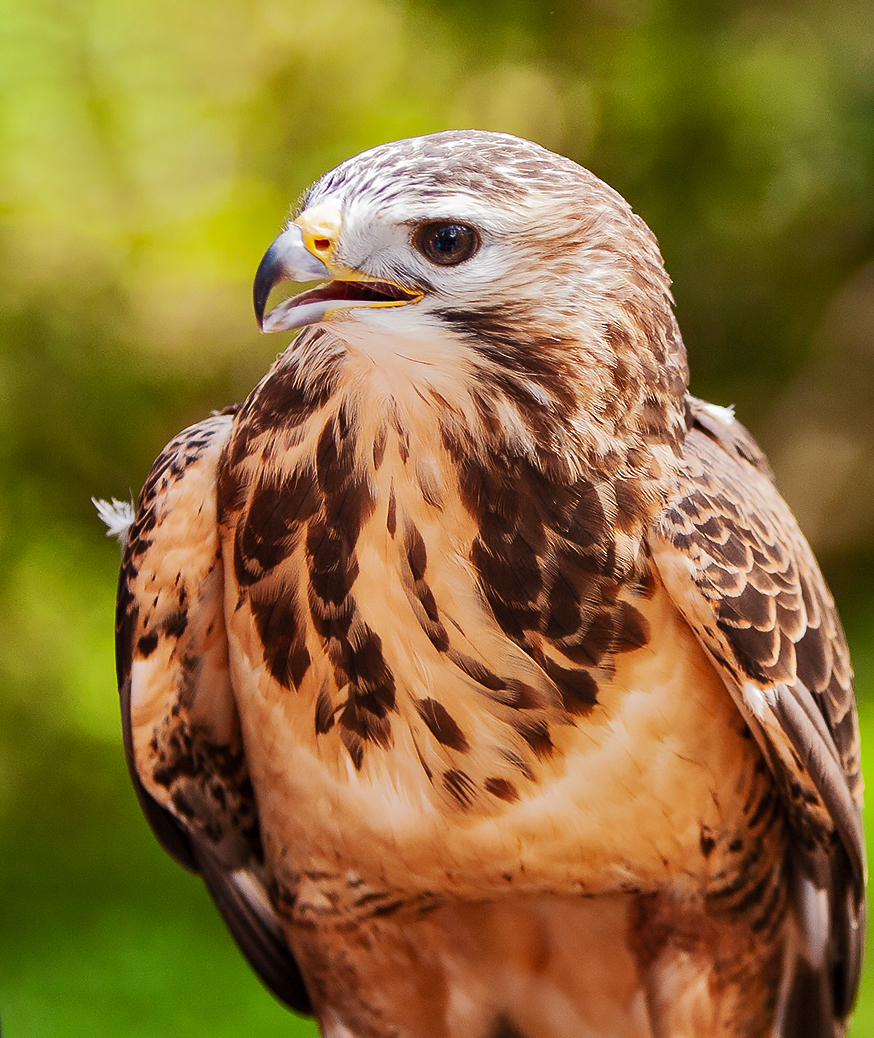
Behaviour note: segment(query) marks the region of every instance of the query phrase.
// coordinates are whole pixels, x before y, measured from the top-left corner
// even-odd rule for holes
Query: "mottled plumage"
[[[254,286],[259,320],[278,280],[332,280],[277,307],[263,320],[266,330],[304,328],[245,402],[182,432],[159,457],[140,496],[124,553],[118,607],[118,667],[127,755],[141,804],[164,847],[188,868],[201,873],[238,942],[266,984],[294,1009],[315,1013],[327,1038],[509,1038],[842,1035],[859,979],[864,887],[858,733],[847,649],[831,596],[758,448],[730,413],[688,396],[686,360],[655,238],[618,195],[578,165],[514,137],[465,131],[403,141],[360,154],[320,179],[265,257]]]

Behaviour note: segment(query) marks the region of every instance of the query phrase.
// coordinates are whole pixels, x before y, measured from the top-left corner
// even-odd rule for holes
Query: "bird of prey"
[[[378,146],[346,161],[317,181],[265,256],[255,278],[255,309],[265,331],[300,331],[246,400],[181,432],[159,456],[143,488],[126,538],[117,612],[117,654],[125,748],[141,806],[165,850],[204,879],[228,926],[263,982],[290,1007],[315,1016],[326,1038],[826,1038],[843,1035],[859,979],[865,885],[858,730],[847,647],[831,595],[758,447],[730,411],[689,396],[686,358],[655,237],[618,194],[576,163],[508,134],[452,131]],[[264,314],[269,293],[280,282],[320,282]]]

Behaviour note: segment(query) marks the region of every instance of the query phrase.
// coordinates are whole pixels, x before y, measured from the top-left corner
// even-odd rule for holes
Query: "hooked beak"
[[[339,228],[339,213],[327,214],[314,210],[303,214],[274,240],[259,264],[253,287],[253,298],[255,313],[262,331],[271,332],[295,329],[327,320],[337,310],[363,306],[372,307],[398,306],[421,299],[423,294],[386,281],[369,280],[359,272],[337,266],[332,261],[332,255]],[[285,281],[302,282],[334,277],[329,281],[280,303],[265,316],[265,309],[270,292],[278,284]],[[325,258],[326,262],[316,256],[316,250]]]
[[[301,319],[299,324],[280,323],[294,299],[281,304],[268,314],[265,322],[264,312],[270,292],[278,284],[284,281],[303,282],[330,277],[327,266],[307,249],[299,226],[293,224],[275,239],[262,258],[256,273],[253,289],[253,300],[256,317],[262,331],[274,331],[283,328],[300,327],[309,322],[305,318],[305,307],[301,308],[298,315]]]

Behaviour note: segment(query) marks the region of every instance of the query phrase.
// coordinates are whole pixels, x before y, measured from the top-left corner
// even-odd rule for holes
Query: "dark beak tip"
[[[263,257],[256,274],[253,286],[253,305],[255,314],[259,327],[263,331],[265,310],[269,295],[274,286],[281,280],[275,259],[268,250],[267,254]]]
[[[263,332],[264,328],[265,306],[265,300],[260,300],[256,295],[253,301],[254,303],[254,311],[259,330]]]

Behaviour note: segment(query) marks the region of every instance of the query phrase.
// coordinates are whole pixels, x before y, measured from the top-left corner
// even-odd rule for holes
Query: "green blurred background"
[[[308,0],[0,0],[0,885],[0,1008],[7,1037],[313,1035],[314,1029],[278,1008],[246,968],[199,885],[161,853],[139,813],[124,770],[113,676],[112,615],[118,556],[89,503],[90,495],[126,497],[137,490],[158,450],[182,426],[246,394],[284,343],[257,335],[249,298],[252,273],[294,199],[319,174],[353,152],[386,140],[451,127],[501,129],[528,136],[587,165],[622,192],[657,232],[671,274],[697,393],[736,407],[769,452],[781,486],[814,544],[841,606],[853,648],[864,729],[874,726],[874,9],[869,0],[556,0],[544,4],[518,0]],[[866,974],[854,1036],[874,1034],[874,964]]]

